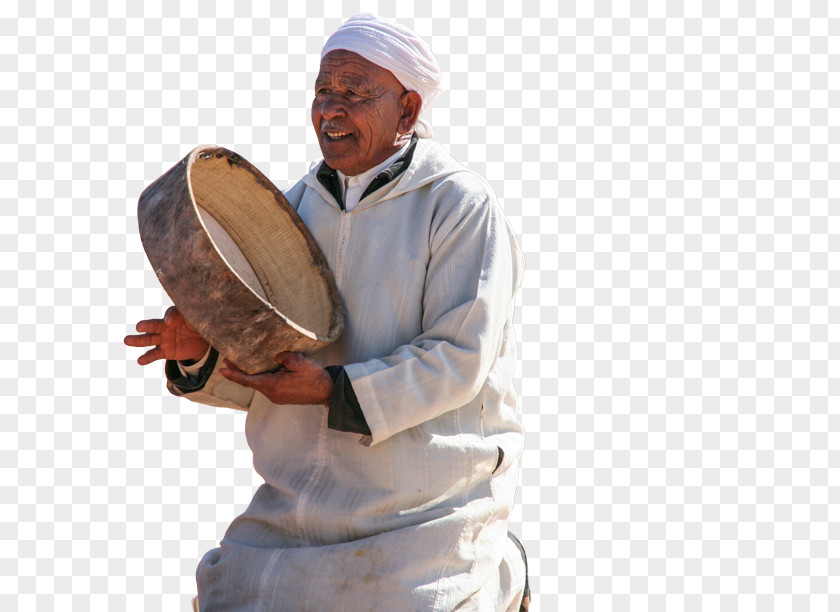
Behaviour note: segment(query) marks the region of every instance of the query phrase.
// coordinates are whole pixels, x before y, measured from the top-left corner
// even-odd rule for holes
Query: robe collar
[[[361,196],[360,201],[370,194],[385,186],[403,173],[410,166],[418,140],[418,136],[413,134],[405,154],[376,176]],[[316,176],[319,182],[326,188],[339,204],[340,208],[344,211],[344,205],[340,180],[337,171],[326,164],[326,161],[322,161],[316,172]]]

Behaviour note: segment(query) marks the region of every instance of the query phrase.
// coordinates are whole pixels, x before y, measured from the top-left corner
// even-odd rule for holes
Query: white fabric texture
[[[441,69],[428,44],[412,30],[397,23],[376,17],[366,13],[352,16],[330,36],[321,52],[321,58],[331,51],[342,50],[354,52],[371,62],[390,71],[407,90],[418,92],[423,100],[421,115],[430,109],[443,89]],[[421,117],[414,128],[419,138],[430,138],[434,135],[431,126]]]
[[[203,390],[185,396],[192,400],[247,408],[246,432],[257,472],[265,479],[246,511],[232,522],[219,548],[209,551],[198,565],[197,578],[201,612],[279,610],[497,611],[515,609],[524,587],[524,565],[506,537],[524,439],[512,382],[517,349],[511,326],[514,296],[522,277],[522,256],[511,230],[486,181],[451,159],[435,142],[419,140],[410,167],[395,180],[363,199],[352,212],[343,212],[312,171],[286,193],[319,244],[333,272],[346,309],[346,331],[339,340],[314,355],[323,365],[344,365],[371,430],[370,437],[328,429],[326,407],[275,405],[260,394],[246,391],[214,373]]]

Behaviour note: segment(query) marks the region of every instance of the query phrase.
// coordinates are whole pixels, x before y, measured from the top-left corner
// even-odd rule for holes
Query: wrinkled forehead
[[[335,80],[343,83],[359,85],[376,85],[401,88],[400,83],[391,72],[356,53],[343,50],[335,50],[326,54],[321,60],[319,73],[316,79],[316,85]]]

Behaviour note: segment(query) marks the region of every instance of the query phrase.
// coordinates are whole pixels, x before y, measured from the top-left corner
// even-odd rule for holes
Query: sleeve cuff
[[[334,387],[329,401],[327,428],[339,431],[370,436],[371,432],[350,381],[343,366],[326,366],[326,370],[334,382]]]
[[[167,379],[180,391],[185,394],[197,391],[203,389],[211,375],[216,365],[219,354],[215,348],[211,347],[208,354],[201,360],[197,362],[180,362],[172,360],[166,360],[165,373]],[[185,368],[191,366],[195,366],[203,361],[203,363],[196,372],[189,372]]]

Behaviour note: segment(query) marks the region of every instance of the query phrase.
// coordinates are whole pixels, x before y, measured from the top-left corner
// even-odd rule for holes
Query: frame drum
[[[138,208],[139,233],[145,252],[159,280],[177,308],[208,342],[246,373],[255,374],[277,368],[274,356],[281,351],[311,352],[338,338],[343,329],[343,311],[332,273],[315,240],[281,192],[261,172],[237,154],[218,146],[199,146],[141,193]]]

